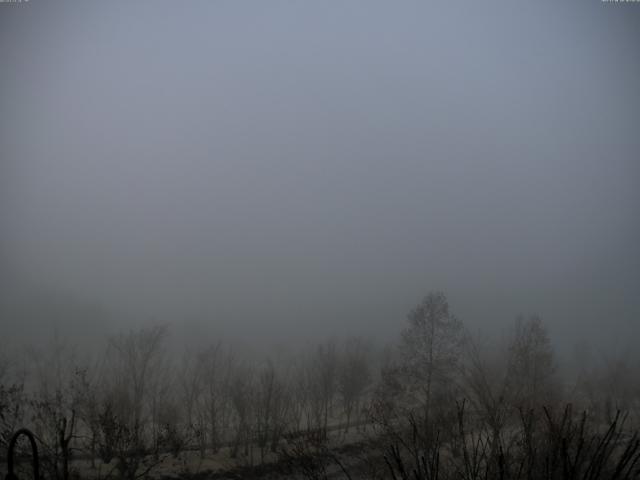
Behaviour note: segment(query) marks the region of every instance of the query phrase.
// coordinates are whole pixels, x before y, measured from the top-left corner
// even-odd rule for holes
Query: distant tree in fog
[[[398,372],[411,401],[423,410],[425,424],[429,422],[436,401],[444,401],[454,390],[458,364],[463,338],[463,327],[461,322],[451,314],[446,296],[441,292],[431,292],[408,314],[408,325],[402,334],[399,350],[399,367]]]
[[[77,415],[80,399],[75,384],[78,371],[74,350],[60,340],[56,334],[52,343],[43,349],[31,352],[31,361],[34,377],[34,387],[29,400],[34,430],[39,439],[43,452],[42,461],[44,468],[51,478],[67,480],[70,474],[69,465],[72,448],[71,442],[75,438],[77,423]]]
[[[83,437],[85,440],[85,447],[90,454],[92,467],[95,468],[95,458],[98,453],[98,445],[100,437],[100,398],[101,392],[99,386],[100,379],[97,374],[96,369],[85,366],[77,369],[72,383],[72,387],[76,400],[76,411],[78,419],[87,433]]]
[[[131,480],[149,472],[158,460],[159,437],[160,437],[158,416],[160,412],[159,396],[164,388],[160,385],[168,377],[164,360],[164,342],[168,331],[162,325],[118,335],[110,340],[103,379],[104,392],[100,411],[101,441],[100,450],[105,461],[115,456],[120,477]],[[153,459],[147,458],[149,452],[154,453]]]
[[[229,387],[230,400],[234,417],[234,421],[235,433],[231,453],[232,458],[236,457],[241,447],[245,456],[249,456],[252,430],[252,424],[255,402],[254,373],[252,369],[245,365],[236,365],[233,369]]]
[[[629,352],[623,352],[605,355],[600,362],[596,362],[589,356],[587,352],[583,352],[575,388],[574,395],[589,411],[603,421],[611,422],[619,411],[629,412],[631,419],[637,423],[640,419],[640,393],[639,370],[637,362]]]
[[[371,382],[370,361],[368,347],[364,340],[360,338],[350,338],[345,341],[343,345],[343,351],[341,352],[338,376],[338,391],[341,397],[346,418],[346,424],[345,431],[349,430],[354,411],[358,413],[366,391]]]
[[[256,388],[256,410],[255,419],[256,439],[260,450],[262,462],[264,459],[267,446],[272,453],[276,451],[278,442],[286,430],[288,420],[291,401],[290,391],[281,372],[276,369],[272,361],[268,360],[263,368],[259,371]]]
[[[0,458],[4,458],[5,453],[12,434],[22,423],[25,411],[24,404],[25,400],[24,385],[24,374],[14,375],[13,366],[7,356],[0,352]]]
[[[335,342],[331,340],[317,346],[308,366],[308,385],[310,396],[310,402],[311,416],[314,428],[318,431],[319,437],[326,438],[328,425],[338,385],[338,369],[339,365],[338,355]]]
[[[217,452],[228,428],[232,409],[231,400],[231,387],[236,363],[235,358],[231,352],[224,354],[222,347],[219,343],[202,351],[200,357],[203,364],[204,398],[203,412],[207,427],[208,438],[213,453]]]
[[[308,367],[306,362],[307,358],[301,354],[298,354],[292,363],[290,375],[291,405],[290,406],[290,419],[291,423],[290,428],[295,431],[301,431],[306,421],[308,426],[310,422],[310,413],[309,409],[310,403],[310,395]]]
[[[178,379],[179,397],[184,410],[184,419],[189,436],[195,440],[200,449],[201,456],[204,456],[206,444],[205,435],[206,424],[203,405],[204,401],[204,390],[205,386],[204,371],[204,358],[201,352],[196,352],[191,349],[186,349],[182,357],[179,372]]]
[[[513,411],[513,399],[509,397],[511,392],[507,349],[494,345],[486,346],[468,333],[464,341],[463,373],[465,392],[467,397],[480,419],[487,425],[491,435],[491,446],[496,448],[500,440],[500,434]]]
[[[547,330],[540,317],[535,315],[525,319],[521,316],[516,320],[514,332],[509,349],[509,385],[511,390],[510,394],[519,407],[526,409],[547,405],[555,401],[556,389],[557,385],[555,381],[556,365],[554,353]]]

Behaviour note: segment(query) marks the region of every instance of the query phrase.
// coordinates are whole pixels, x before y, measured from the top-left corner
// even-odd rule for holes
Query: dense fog
[[[213,344],[259,366],[284,363],[310,352],[361,352],[372,384],[384,383],[384,366],[402,340],[417,304],[442,293],[466,336],[493,352],[514,350],[519,335],[533,327],[554,352],[554,368],[568,385],[588,359],[603,368],[640,362],[635,353],[640,335],[640,93],[640,3],[593,1],[533,2],[397,2],[67,1],[21,0],[0,4],[0,368],[47,363],[47,352],[70,352],[94,366],[117,345],[144,345],[155,332],[162,341],[163,358],[180,372],[187,352],[206,352]]]
[[[129,325],[155,319],[201,333],[275,341],[364,331],[383,339],[396,331],[412,304],[431,288],[447,291],[460,316],[477,328],[494,328],[522,313],[537,312],[549,321],[557,338],[622,343],[637,333],[639,274],[638,116],[640,111],[637,7],[596,2],[539,2],[535,5],[483,2],[429,5],[350,2],[342,5],[278,3],[248,6],[229,2],[178,4],[174,2],[44,2],[1,5],[2,112],[2,274],[3,334],[22,338],[54,328],[90,335],[102,323]]]

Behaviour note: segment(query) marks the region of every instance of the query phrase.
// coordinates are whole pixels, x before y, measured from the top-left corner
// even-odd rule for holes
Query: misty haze
[[[309,2],[0,0],[0,474],[10,480],[34,478],[34,465],[40,480],[299,479],[640,479],[640,2],[599,1]]]

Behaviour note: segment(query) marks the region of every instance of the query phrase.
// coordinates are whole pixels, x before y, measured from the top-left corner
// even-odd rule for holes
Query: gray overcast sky
[[[0,198],[2,335],[33,334],[41,324],[96,334],[100,322],[118,326],[155,318],[196,333],[276,341],[355,332],[391,339],[401,328],[407,311],[430,289],[445,290],[455,311],[471,328],[501,329],[519,313],[540,312],[560,342],[584,337],[597,344],[622,344],[640,335],[640,4],[603,3],[598,0],[517,2],[509,1],[402,2],[346,1],[322,2],[86,1],[68,2],[34,1],[0,5]]]

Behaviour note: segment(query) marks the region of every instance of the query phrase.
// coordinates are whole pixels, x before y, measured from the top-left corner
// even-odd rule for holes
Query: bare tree
[[[204,457],[206,446],[206,419],[205,402],[206,398],[205,394],[206,384],[205,380],[206,356],[206,352],[199,352],[195,353],[188,348],[183,355],[178,381],[180,389],[180,393],[179,397],[184,408],[186,428],[188,432],[188,436],[195,439],[199,447],[201,456]]]
[[[421,409],[425,424],[432,422],[432,413],[436,400],[444,400],[454,389],[463,336],[462,323],[450,313],[448,301],[442,292],[430,292],[408,316],[408,327],[404,330],[399,350],[399,366],[398,373],[405,384],[409,405]]]
[[[293,366],[290,375],[291,402],[290,409],[291,427],[292,433],[296,433],[302,430],[303,426],[308,427],[310,424],[310,397],[308,373],[308,357],[299,354],[292,362]]]
[[[159,434],[157,441],[159,446],[155,449],[157,453],[160,447],[167,447],[175,459],[187,445],[190,439],[190,427],[185,420],[184,416],[184,412],[178,399],[178,395],[173,395],[166,395],[161,398],[158,404],[156,422],[158,426]]]
[[[276,451],[277,445],[286,428],[288,412],[290,404],[289,391],[280,374],[276,369],[272,361],[268,360],[266,364],[259,373],[256,387],[255,426],[257,441],[260,448],[261,459],[264,463],[267,446],[272,453]]]
[[[255,403],[254,374],[253,370],[245,365],[239,365],[234,368],[230,384],[230,398],[233,409],[235,420],[235,436],[231,453],[231,456],[235,458],[241,446],[245,456],[249,456],[252,430],[253,410]]]
[[[496,345],[485,347],[470,335],[466,335],[464,346],[465,356],[462,370],[465,382],[467,397],[474,409],[479,421],[485,425],[479,430],[483,430],[488,427],[489,437],[486,454],[497,455],[504,444],[502,436],[506,424],[513,412],[513,401],[509,396],[512,390],[509,383],[508,360],[507,350]]]
[[[72,449],[72,442],[76,434],[76,416],[78,408],[78,398],[74,390],[74,373],[77,369],[74,349],[61,342],[56,334],[48,347],[40,351],[32,350],[31,355],[32,365],[34,369],[34,387],[29,403],[31,409],[33,425],[44,451],[43,460],[43,465],[52,478],[67,480],[70,474],[69,465]]]
[[[12,434],[22,422],[25,414],[25,374],[15,372],[15,366],[4,352],[0,352],[0,450],[1,454],[0,458],[3,458]]]
[[[95,469],[95,459],[97,452],[100,433],[99,412],[99,397],[100,393],[97,384],[99,380],[94,369],[85,366],[77,368],[72,383],[72,389],[75,399],[76,412],[77,418],[84,430],[84,435],[80,436],[84,439],[85,447],[91,458],[91,465]]]
[[[346,421],[345,431],[349,430],[351,423],[353,412],[359,412],[360,406],[367,389],[371,382],[371,376],[369,362],[369,349],[365,341],[360,338],[350,338],[344,343],[340,361],[338,376],[338,390],[341,397]]]
[[[546,329],[540,317],[535,315],[525,319],[521,316],[516,320],[514,332],[509,349],[509,385],[512,390],[510,394],[518,407],[526,410],[555,402],[556,388],[555,378],[556,366],[553,349]]]
[[[159,377],[165,375],[163,369],[163,344],[167,330],[161,325],[119,335],[110,340],[105,375],[103,379],[105,390],[100,411],[101,441],[100,449],[105,462],[115,456],[117,460],[117,467],[121,477],[131,480],[147,474],[159,462],[158,453],[159,442],[158,419],[158,409]],[[147,458],[149,453],[153,453],[153,460]]]
[[[327,435],[329,421],[338,384],[338,358],[335,341],[330,340],[318,346],[316,350],[311,358],[308,366],[307,375],[309,397],[310,417],[311,423],[307,425],[320,436],[323,440]]]
[[[637,381],[638,375],[638,368],[629,352],[621,352],[614,355],[610,354],[602,357],[599,362],[595,362],[586,355],[581,359],[580,368],[573,397],[582,402],[587,409],[603,421],[611,422],[619,410],[630,414],[630,421],[637,422],[640,403],[640,386]]]
[[[217,452],[226,436],[229,424],[231,406],[230,401],[230,395],[231,381],[235,366],[235,358],[231,352],[223,354],[222,347],[219,343],[206,349],[199,354],[200,361],[202,365],[203,391],[203,402],[199,405],[202,410],[201,414],[207,426],[209,440],[213,453]],[[203,439],[208,435],[205,432]]]

